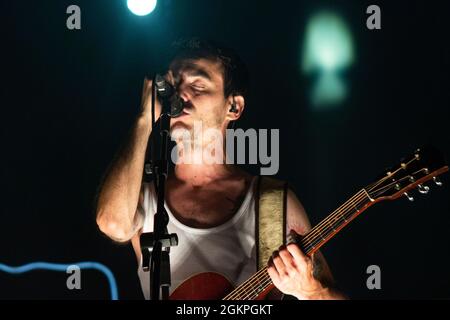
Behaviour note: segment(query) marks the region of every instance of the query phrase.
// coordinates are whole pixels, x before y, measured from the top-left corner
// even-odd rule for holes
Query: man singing
[[[257,270],[257,251],[259,236],[257,236],[258,184],[260,177],[252,176],[225,160],[226,153],[221,150],[212,150],[215,156],[223,157],[223,161],[204,161],[203,152],[211,145],[210,136],[203,134],[195,134],[194,125],[201,122],[201,131],[214,130],[220,132],[225,146],[226,130],[230,123],[239,119],[244,110],[248,88],[246,67],[232,51],[198,39],[192,39],[183,43],[170,65],[165,77],[177,90],[185,105],[182,115],[170,119],[170,129],[179,150],[180,158],[192,161],[177,161],[174,169],[167,179],[165,203],[165,208],[170,218],[167,232],[178,234],[179,245],[171,248],[172,292],[182,283],[194,275],[206,272],[215,272],[223,275],[235,286],[250,278]],[[100,189],[97,208],[97,223],[101,231],[114,240],[120,242],[131,241],[137,257],[138,265],[142,266],[142,257],[139,239],[140,233],[153,231],[153,215],[156,211],[156,194],[152,184],[143,182],[143,172],[147,143],[152,130],[151,93],[151,81],[144,79],[141,108],[130,137],[113,162]],[[301,299],[341,299],[345,297],[333,287],[333,278],[325,260],[318,251],[311,257],[305,255],[297,244],[292,243],[275,250],[268,262],[268,273],[276,288],[267,297],[276,299],[285,294]],[[289,188],[286,195],[285,230],[300,235],[307,233],[311,227],[303,206]],[[145,298],[149,298],[149,274],[140,267],[138,272]],[[174,132],[179,129],[190,134],[190,140],[175,137]],[[161,108],[157,102],[155,121],[159,116]]]

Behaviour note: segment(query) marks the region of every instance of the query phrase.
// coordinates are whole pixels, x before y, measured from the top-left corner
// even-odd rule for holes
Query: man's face
[[[221,130],[226,128],[227,123],[226,119],[227,107],[227,102],[224,96],[224,90],[223,71],[221,63],[205,59],[200,59],[196,60],[184,60],[172,67],[168,74],[169,79],[178,89],[179,96],[185,101],[185,107],[182,114],[178,117],[171,119],[171,130],[179,127],[192,130],[195,121],[201,121],[203,129],[213,128]]]

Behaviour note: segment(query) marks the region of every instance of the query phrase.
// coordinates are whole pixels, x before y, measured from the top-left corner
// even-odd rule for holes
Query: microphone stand
[[[155,90],[155,83],[156,77],[154,77],[152,85],[152,133],[155,127],[154,118],[155,95],[156,91],[160,99],[162,108],[159,124],[160,124],[160,141],[161,151],[158,160],[152,159],[150,163],[147,161],[145,165],[145,175],[153,174],[157,196],[157,211],[154,217],[154,232],[141,234],[140,239],[140,243],[143,260],[143,271],[150,271],[150,300],[159,300],[162,292],[162,300],[167,300],[169,297],[169,288],[171,284],[170,261],[170,247],[178,245],[178,238],[176,234],[169,234],[167,228],[169,217],[164,207],[165,199],[165,189],[168,172],[168,145],[170,125],[171,105],[171,92],[162,92]],[[152,150],[152,158],[155,158],[154,153]]]

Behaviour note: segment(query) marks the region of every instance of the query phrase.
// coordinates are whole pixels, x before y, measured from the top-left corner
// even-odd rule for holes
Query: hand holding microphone
[[[183,111],[185,104],[183,100],[179,95],[175,87],[170,82],[160,75],[158,73],[155,77],[156,100],[155,98],[155,117],[154,121],[156,122],[160,116],[162,112],[167,113],[171,117],[178,117]],[[152,117],[151,115],[152,101],[152,85],[153,81],[146,78],[144,78],[141,101],[141,111],[145,117],[151,121]],[[167,110],[162,110],[162,103],[166,103]]]
[[[158,73],[155,77],[155,83],[158,101],[159,99],[163,106],[163,113],[167,113],[171,117],[178,117],[182,112],[185,105],[184,101],[179,95],[175,87],[168,81],[160,75]]]
[[[142,93],[141,102],[141,111],[142,115],[146,120],[147,118],[148,123],[152,123],[152,80],[147,79],[147,77],[144,78]],[[160,116],[161,112],[161,105],[157,98],[155,101],[155,117],[154,121],[157,121]]]

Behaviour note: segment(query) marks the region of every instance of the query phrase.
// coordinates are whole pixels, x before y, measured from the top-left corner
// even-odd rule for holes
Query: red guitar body
[[[388,170],[382,177],[358,192],[320,223],[313,228],[305,235],[297,243],[305,254],[310,256],[366,209],[375,203],[385,200],[393,200],[405,195],[411,200],[406,192],[417,187],[420,193],[426,194],[430,188],[423,184],[432,179],[439,187],[443,184],[437,179],[439,175],[449,170],[442,153],[432,147],[425,147],[416,150],[414,154],[402,160],[400,164]],[[221,299],[230,300],[263,300],[274,286],[267,272],[262,269],[234,290],[232,284],[222,275],[212,272],[200,273],[184,281],[170,296],[170,300],[217,300]]]
[[[170,296],[170,300],[221,300],[234,290],[234,288],[230,281],[220,274],[212,272],[206,272],[204,273],[200,273],[193,276],[183,282],[174,290]],[[255,300],[262,300],[268,293],[264,292]]]

